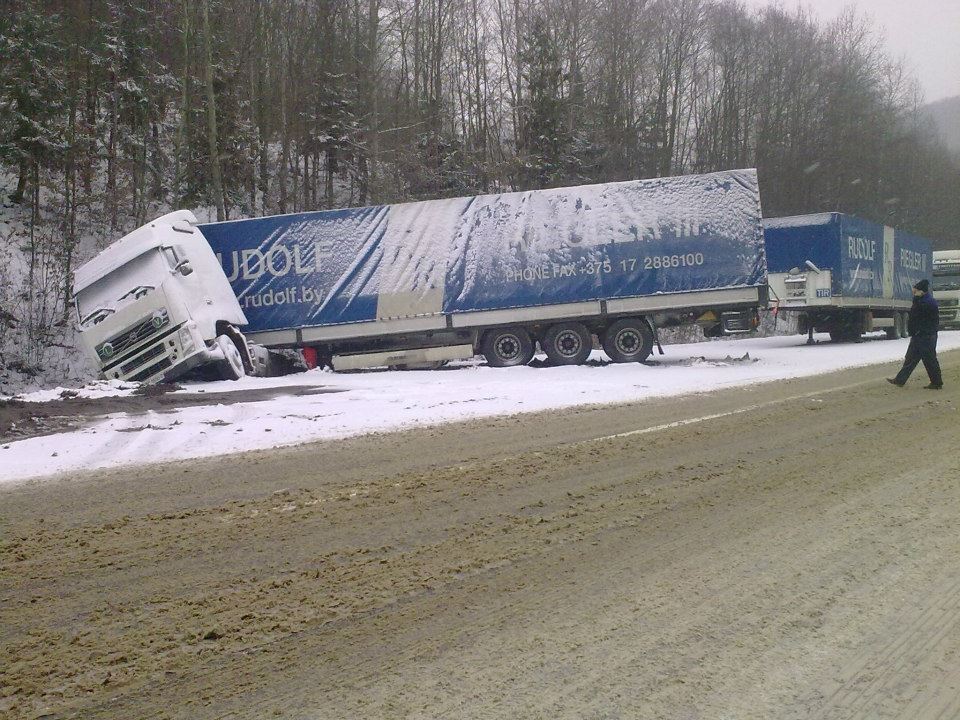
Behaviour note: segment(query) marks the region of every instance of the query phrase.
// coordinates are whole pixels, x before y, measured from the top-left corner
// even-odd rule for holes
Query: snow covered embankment
[[[651,366],[607,364],[599,352],[588,366],[492,369],[475,362],[437,371],[330,373],[317,371],[273,379],[248,378],[238,382],[190,383],[183,392],[228,393],[274,389],[255,393],[258,400],[211,404],[114,414],[89,421],[78,429],[6,443],[0,450],[0,482],[11,482],[63,472],[209,456],[469,419],[601,403],[635,402],[648,398],[686,394],[830,372],[846,368],[901,360],[908,341],[869,340],[859,344],[832,344],[825,342],[807,348],[802,336],[777,336],[668,346],[666,356],[653,356]],[[960,332],[941,333],[940,350],[960,349]],[[100,396],[125,390],[101,384],[82,395]],[[26,401],[50,400],[50,391],[22,397]],[[322,395],[303,390],[305,385],[328,391]],[[922,369],[910,384],[919,387]]]

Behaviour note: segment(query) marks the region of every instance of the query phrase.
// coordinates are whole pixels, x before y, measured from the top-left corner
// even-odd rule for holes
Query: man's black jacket
[[[908,331],[911,336],[926,336],[936,334],[938,330],[939,318],[939,309],[936,301],[929,292],[921,296],[914,297],[908,320]]]

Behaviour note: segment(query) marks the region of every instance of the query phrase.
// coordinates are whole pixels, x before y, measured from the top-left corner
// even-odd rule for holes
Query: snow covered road
[[[42,717],[336,720],[460,718],[464,720],[622,718],[852,719],[960,717],[960,532],[960,459],[945,451],[957,437],[960,351],[943,355],[947,392],[895,388],[882,381],[893,365],[877,365],[717,392],[479,420],[224,457],[67,475],[63,481],[0,485],[0,657],[0,715],[16,720]]]
[[[183,393],[232,392],[274,388],[271,399],[119,413],[91,419],[77,429],[5,443],[0,450],[0,482],[6,483],[80,470],[228,454],[469,419],[587,405],[637,402],[647,398],[682,395],[831,372],[839,369],[899,361],[905,352],[907,340],[870,339],[860,344],[833,344],[818,334],[818,345],[806,346],[801,336],[723,340],[665,347],[666,356],[653,355],[649,365],[614,365],[597,352],[589,365],[577,367],[531,367],[496,369],[475,362],[435,371],[333,373],[317,371],[280,378],[187,384]],[[960,348],[960,332],[944,332],[940,339],[940,351]],[[48,401],[61,396],[60,389],[24,396],[25,401]],[[95,396],[125,391],[101,387],[80,393]],[[926,380],[920,367],[909,386],[919,388]],[[304,386],[341,392],[304,393]]]

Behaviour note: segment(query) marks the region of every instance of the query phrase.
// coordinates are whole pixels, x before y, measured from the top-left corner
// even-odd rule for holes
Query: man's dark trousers
[[[935,386],[943,386],[941,370],[936,354],[937,333],[915,336],[911,338],[906,354],[903,367],[894,379],[895,383],[901,385],[905,384],[918,363],[922,361],[930,379],[930,383]]]

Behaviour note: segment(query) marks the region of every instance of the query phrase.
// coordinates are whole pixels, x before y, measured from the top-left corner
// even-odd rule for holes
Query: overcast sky
[[[798,4],[811,9],[821,20],[832,20],[848,5],[853,4],[873,18],[876,24],[884,28],[889,52],[895,57],[905,57],[909,66],[922,85],[928,102],[960,94],[960,0],[858,0],[851,2],[844,0],[780,0],[783,7],[794,10]],[[771,0],[742,0],[750,7],[762,7],[772,4]]]

